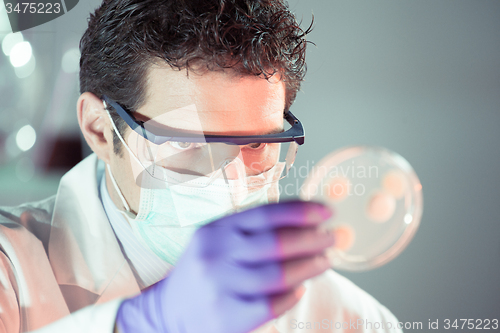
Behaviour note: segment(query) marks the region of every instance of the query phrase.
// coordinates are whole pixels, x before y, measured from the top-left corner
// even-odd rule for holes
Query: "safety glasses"
[[[213,183],[216,178],[233,179],[244,179],[246,186],[254,186],[274,182],[286,176],[294,162],[298,147],[304,143],[304,132],[301,122],[290,112],[286,112],[284,118],[291,128],[279,133],[251,136],[226,136],[210,135],[199,132],[186,132],[167,127],[163,125],[159,126],[154,120],[145,122],[133,118],[125,108],[106,96],[101,96],[107,111],[107,105],[112,106],[120,117],[132,130],[128,138],[128,144],[122,137],[110,116],[111,123],[117,135],[128,150],[141,165],[147,173],[156,179],[174,185],[179,184],[203,187]]]

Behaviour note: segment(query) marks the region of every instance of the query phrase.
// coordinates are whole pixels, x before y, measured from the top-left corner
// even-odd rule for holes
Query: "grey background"
[[[310,37],[318,46],[309,48],[307,81],[293,108],[304,122],[307,130],[307,148],[300,151],[298,164],[317,159],[332,149],[353,144],[370,144],[385,146],[403,155],[413,165],[423,184],[424,212],[421,227],[412,243],[396,260],[372,272],[344,274],[385,304],[402,321],[421,321],[427,323],[428,319],[495,318],[500,317],[500,224],[498,204],[500,193],[500,156],[498,148],[500,138],[500,1],[319,1],[291,1],[291,5],[308,23],[312,12],[315,18],[315,28]]]
[[[403,322],[423,321],[425,328],[429,319],[500,318],[500,223],[499,218],[500,176],[500,158],[498,150],[500,139],[500,2],[491,0],[446,1],[442,0],[396,1],[319,0],[292,0],[289,5],[306,27],[314,14],[315,28],[308,38],[317,44],[308,48],[308,74],[292,110],[306,124],[307,144],[300,149],[296,166],[306,165],[308,161],[317,161],[330,151],[347,145],[364,144],[385,146],[403,155],[414,167],[422,182],[425,202],[421,227],[413,241],[399,257],[383,267],[363,273],[344,274],[384,304]],[[97,5],[98,1],[81,1],[72,11],[56,20],[26,32],[42,65],[43,89],[34,93],[37,101],[28,108],[20,108],[18,101],[15,116],[38,120],[49,109],[63,50],[77,45],[85,26],[89,11]],[[11,175],[14,161],[4,160],[0,172],[0,199],[3,204],[12,204],[41,197],[56,190],[58,175],[47,177],[37,176],[37,180],[21,186]],[[74,106],[78,96],[76,83],[62,98],[62,105],[51,119],[60,135],[78,135]],[[13,106],[8,110],[0,105],[0,119],[11,119]]]

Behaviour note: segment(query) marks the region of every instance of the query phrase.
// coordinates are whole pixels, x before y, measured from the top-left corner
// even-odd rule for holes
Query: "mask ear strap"
[[[110,176],[110,179],[125,209],[125,212],[124,212],[127,216],[131,218],[135,218],[136,216],[135,214],[131,212],[130,208],[124,197],[115,180],[110,168],[109,164],[106,164],[107,169]]]
[[[104,108],[105,109],[112,126],[114,131],[118,137],[121,142],[127,150],[133,159],[142,167],[142,165],[138,158],[135,155],[131,150],[128,145],[125,141],[121,135],[114,122],[107,108],[107,104],[104,100],[103,102]]]

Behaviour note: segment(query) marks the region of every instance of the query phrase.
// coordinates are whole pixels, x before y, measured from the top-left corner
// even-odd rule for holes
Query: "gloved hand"
[[[305,291],[302,282],[325,271],[330,266],[322,251],[334,244],[333,236],[317,227],[331,216],[329,209],[319,203],[296,201],[265,205],[222,218],[204,226],[197,230],[187,248],[168,277],[147,289],[141,294],[122,303],[119,309],[116,321],[120,333],[144,332],[173,333],[246,333],[282,314],[296,304]]]

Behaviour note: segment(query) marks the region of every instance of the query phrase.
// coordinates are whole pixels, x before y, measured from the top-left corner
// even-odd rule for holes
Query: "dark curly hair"
[[[155,61],[162,59],[174,69],[192,69],[200,64],[210,70],[233,69],[243,75],[253,75],[268,78],[278,72],[286,85],[286,110],[293,103],[306,71],[305,61],[306,35],[311,31],[311,26],[305,31],[301,29],[285,0],[104,0],[102,4],[90,17],[87,29],[80,42],[80,91],[93,93],[99,97],[106,95],[117,101],[131,111],[138,110],[145,101],[146,77],[148,67]],[[122,134],[127,126],[110,107],[110,112]],[[115,135],[114,140],[115,153],[120,154],[120,142]]]

